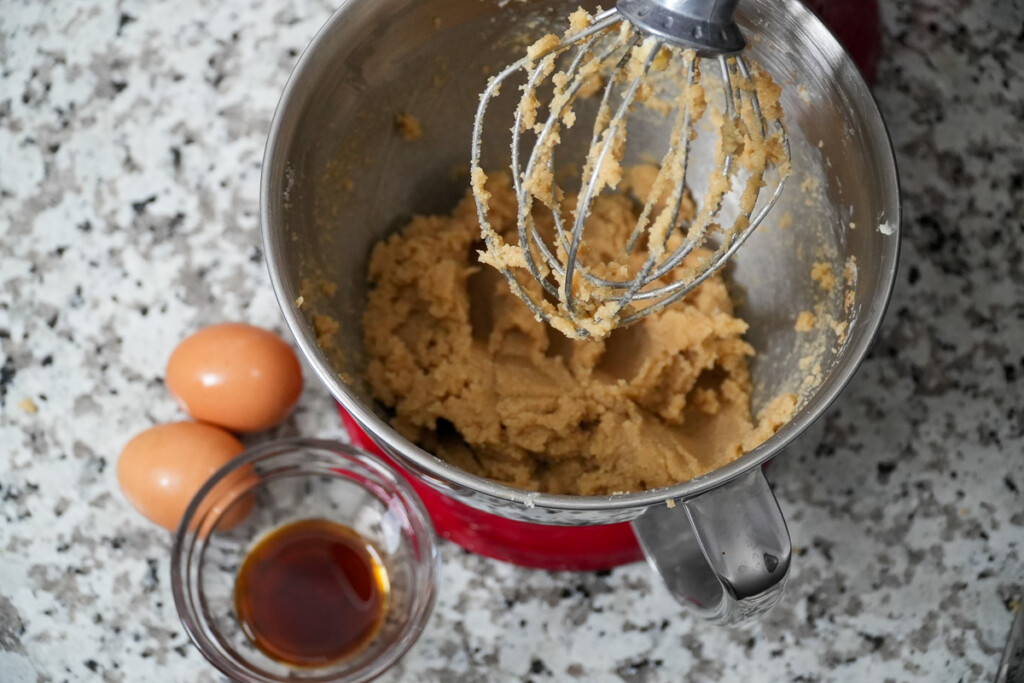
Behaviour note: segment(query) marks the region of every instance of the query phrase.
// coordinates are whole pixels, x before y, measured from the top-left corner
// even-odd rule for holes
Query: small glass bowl
[[[248,450],[223,467],[201,488],[187,509],[175,538],[172,554],[171,580],[175,604],[185,630],[203,655],[226,676],[245,683],[311,682],[324,683],[367,681],[383,673],[415,643],[429,617],[435,600],[440,560],[432,524],[420,500],[406,481],[368,454],[341,442],[295,439],[274,442]],[[293,668],[271,659],[248,640],[236,616],[234,597],[235,578],[245,558],[262,536],[286,524],[310,518],[326,519],[353,529],[373,545],[382,560],[391,584],[386,616],[376,636],[365,647],[344,660],[320,668]]]

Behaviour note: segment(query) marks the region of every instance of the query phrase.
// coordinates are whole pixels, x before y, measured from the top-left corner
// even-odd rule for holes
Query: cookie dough
[[[725,83],[709,75],[698,54],[637,30],[627,22],[598,31],[585,41],[579,37],[595,18],[580,8],[570,16],[564,37],[548,34],[529,47],[521,64],[490,84],[483,97],[474,129],[475,136],[471,175],[485,246],[482,261],[510,274],[512,290],[544,321],[570,338],[602,340],[620,325],[657,308],[670,296],[656,284],[664,278],[662,265],[672,271],[677,291],[686,291],[722,262],[736,240],[742,241],[760,200],[763,207],[771,168],[780,185],[790,172],[789,150],[781,120],[780,87],[752,59],[745,66],[734,60],[726,69]],[[487,175],[480,163],[480,138],[487,138],[483,122],[489,102],[507,75],[521,67],[525,79],[513,129],[512,151],[521,151],[524,132],[528,153],[513,156],[513,172],[519,180],[520,230],[524,244],[507,242],[489,222],[491,195],[485,188]],[[641,106],[655,111],[671,128],[662,153],[657,145],[643,150],[659,159],[647,206],[637,216],[637,224],[617,242],[605,240],[599,248],[588,227],[594,198],[622,191],[629,170],[623,165],[634,108]],[[714,165],[695,171],[707,183],[695,211],[684,219],[677,211],[693,189],[687,177],[692,158],[713,153]],[[591,144],[585,151],[563,146],[563,132],[577,125],[592,131]],[[538,203],[561,217],[557,230],[534,229]],[[605,85],[599,104],[577,111],[576,106],[587,99],[580,90],[595,83]],[[702,258],[672,259],[672,255],[685,244],[706,248]],[[549,295],[522,285],[533,278],[543,283]],[[736,194],[736,210],[722,208],[730,192]]]
[[[735,316],[724,280],[713,276],[684,300],[600,341],[572,341],[535,318],[495,269],[479,263],[480,229],[472,196],[467,196],[449,216],[416,216],[406,228],[375,247],[369,266],[371,289],[363,323],[368,364],[366,377],[377,399],[394,410],[393,425],[404,436],[466,471],[525,489],[562,494],[595,495],[647,490],[684,481],[725,465],[765,440],[789,419],[797,402],[794,394],[776,397],[755,422],[750,413],[751,382],[747,362],[754,350],[742,337],[748,325]],[[637,222],[635,203],[624,194],[604,194],[593,207],[591,235],[621,235]],[[506,240],[514,241],[516,204],[507,175],[488,180],[492,225]]]

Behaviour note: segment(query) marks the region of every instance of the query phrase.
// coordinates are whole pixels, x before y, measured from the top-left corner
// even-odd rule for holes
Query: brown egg
[[[302,376],[299,362],[291,347],[275,334],[261,328],[239,323],[228,323],[207,327],[186,338],[173,352],[166,369],[166,384],[172,395],[193,418],[237,432],[253,432],[269,428],[283,420],[296,404],[302,389]]]
[[[126,498],[145,517],[164,528],[175,530],[190,502],[201,487],[217,470],[243,451],[245,447],[231,434],[214,426],[191,422],[177,422],[153,427],[137,435],[123,449],[117,465],[118,482]],[[209,498],[213,503],[211,511],[216,519],[230,504],[217,528],[226,530],[234,527],[248,516],[254,504],[252,495],[243,493],[255,484],[255,475],[251,469],[241,469],[215,487]],[[203,526],[208,529],[213,527],[208,523]],[[244,497],[231,504],[240,495]]]

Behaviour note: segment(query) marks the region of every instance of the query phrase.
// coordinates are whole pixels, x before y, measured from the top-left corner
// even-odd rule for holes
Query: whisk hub
[[[680,46],[697,50],[702,55],[738,53],[746,47],[746,41],[734,17],[738,0],[721,0],[715,3],[704,0],[619,0],[616,6],[617,11],[641,31]]]

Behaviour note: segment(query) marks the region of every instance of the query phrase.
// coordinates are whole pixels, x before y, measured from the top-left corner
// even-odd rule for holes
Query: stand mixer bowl
[[[754,413],[782,391],[801,394],[794,418],[766,442],[729,465],[697,479],[663,489],[620,495],[587,497],[543,494],[515,489],[459,470],[398,435],[362,379],[365,358],[361,322],[367,296],[366,267],[373,245],[403,225],[413,213],[447,213],[466,192],[469,143],[478,94],[498,68],[515,60],[535,38],[557,28],[579,3],[592,12],[597,3],[558,0],[542,3],[506,3],[474,0],[346,0],[319,33],[301,59],[284,92],[270,132],[262,177],[261,212],[268,266],[287,323],[313,369],[354,422],[419,483],[471,512],[459,522],[468,526],[492,516],[535,529],[542,546],[544,529],[632,522],[649,559],[677,596],[713,620],[736,623],[766,609],[778,599],[789,565],[789,536],[760,468],[820,416],[854,374],[878,329],[894,283],[899,243],[900,204],[895,160],[884,124],[860,72],[826,27],[797,0],[742,0],[735,18],[751,39],[751,55],[784,86],[782,102],[791,138],[795,173],[769,220],[734,258],[727,276],[740,302],[736,312],[751,325],[746,339],[753,345]],[[637,557],[624,526],[605,527],[618,555],[577,563],[530,561],[534,565],[571,568],[606,566]],[[793,329],[797,314],[816,307],[838,323],[801,334]],[[813,263],[827,261],[839,282],[828,295],[809,276]],[[412,141],[395,133],[395,116],[409,113],[422,123],[422,137]],[[754,548],[756,557],[716,564],[711,549]],[[507,135],[489,139],[484,159],[507,157]],[[588,529],[594,554],[601,554],[600,529]],[[657,136],[660,123],[652,117],[648,135]],[[857,276],[845,282],[841,275],[848,266]],[[552,540],[552,558],[558,558],[560,540]]]

